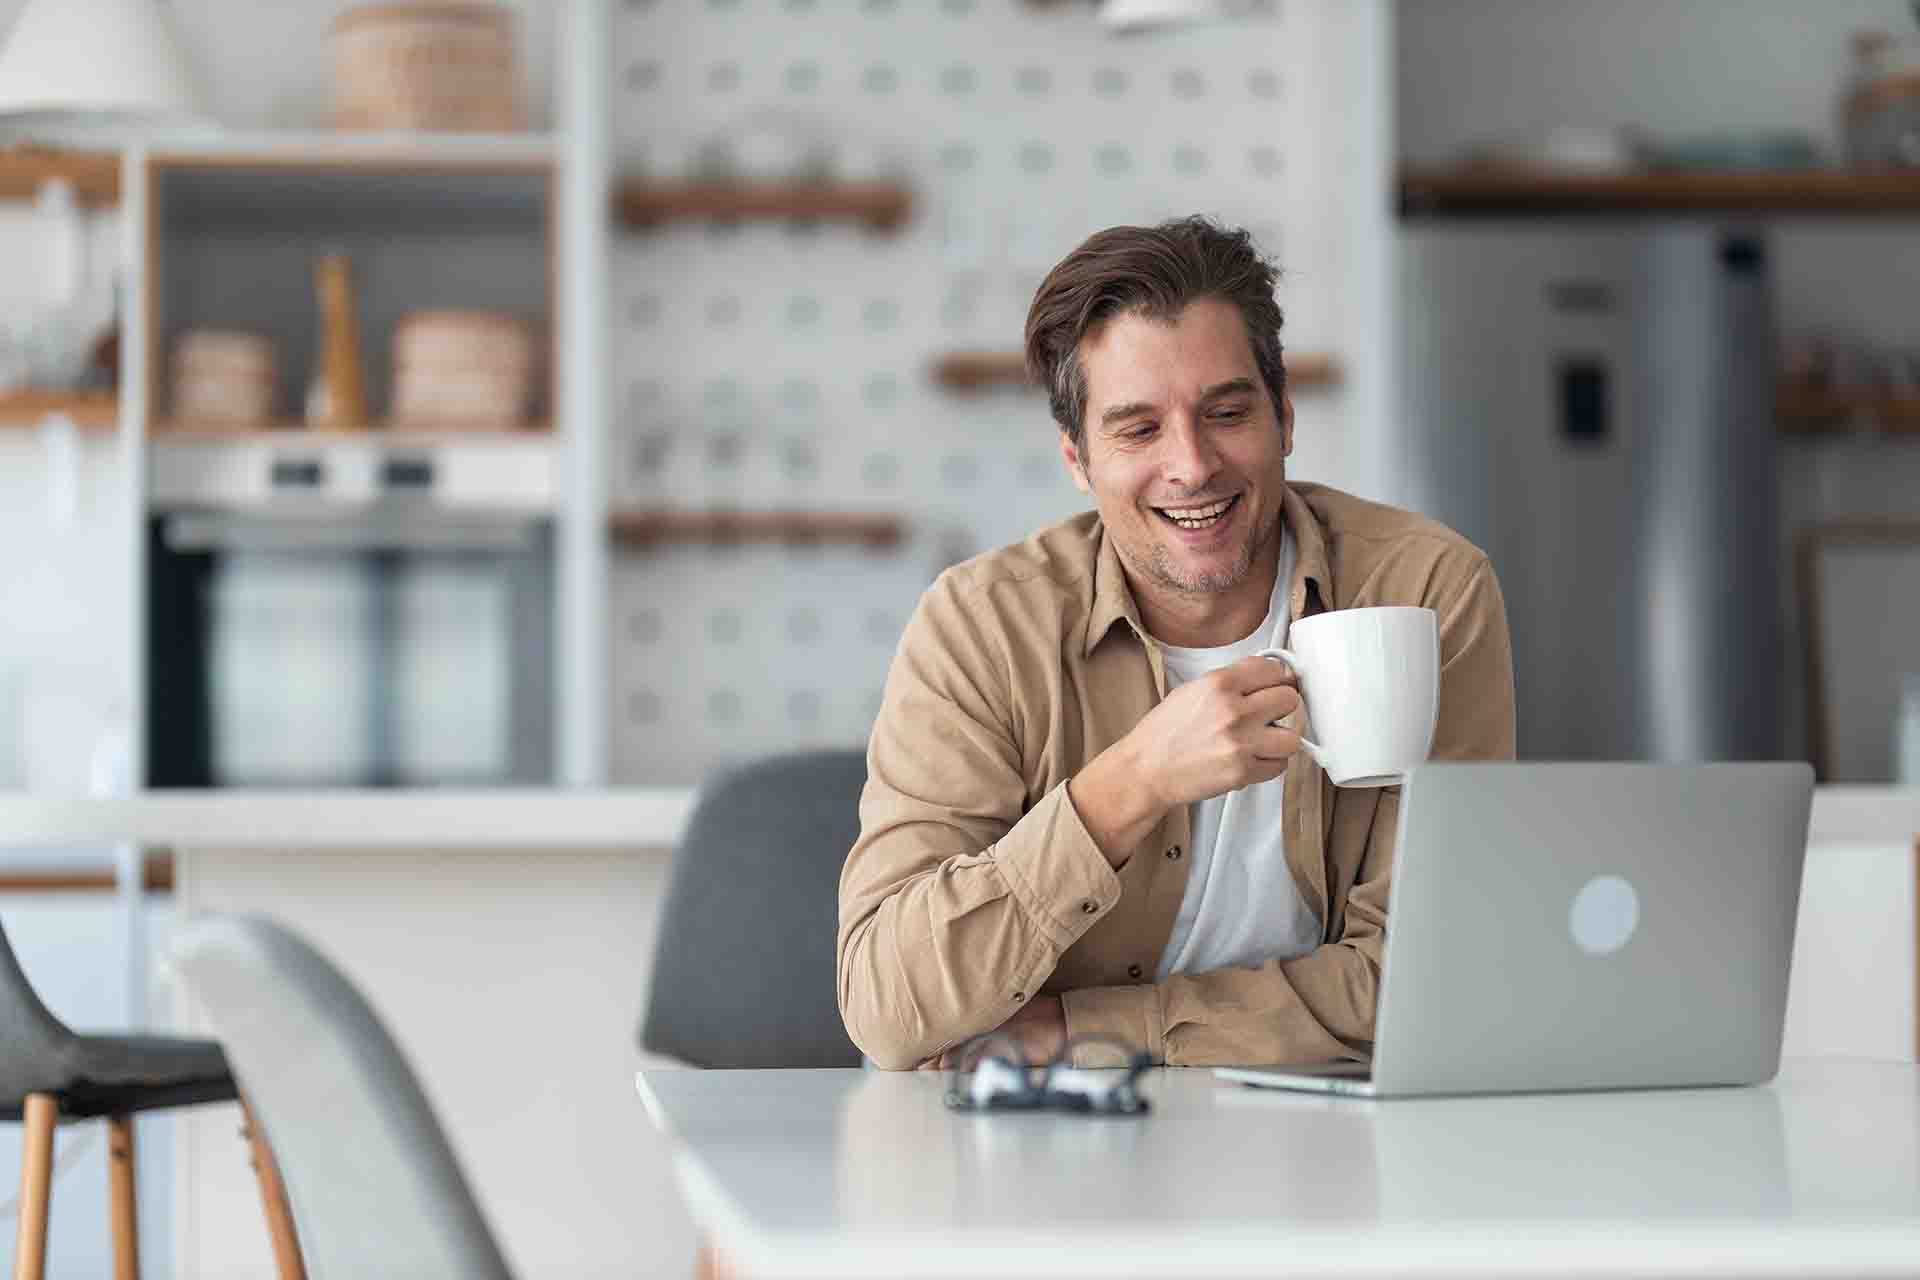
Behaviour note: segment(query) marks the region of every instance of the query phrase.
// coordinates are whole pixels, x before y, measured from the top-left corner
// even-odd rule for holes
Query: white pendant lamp
[[[1120,33],[1136,32],[1221,19],[1230,15],[1223,0],[1103,0],[1099,17],[1103,26]]]
[[[175,40],[169,15],[155,0],[28,0],[0,52],[0,131],[39,140],[211,122],[194,77]]]

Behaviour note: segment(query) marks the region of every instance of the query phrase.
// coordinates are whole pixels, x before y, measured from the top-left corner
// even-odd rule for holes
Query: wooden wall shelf
[[[1889,396],[1865,393],[1840,393],[1782,390],[1776,399],[1776,417],[1781,433],[1799,436],[1820,436],[1863,433],[1863,424],[1868,424],[1873,434],[1920,439],[1920,397]]]
[[[659,509],[633,509],[615,512],[610,518],[610,530],[616,545],[642,549],[669,543],[735,543],[752,541],[797,544],[853,542],[878,550],[897,546],[905,537],[905,521],[899,516],[781,511],[690,511]]]
[[[629,226],[648,227],[679,219],[741,219],[853,220],[881,231],[897,231],[911,217],[914,201],[911,189],[896,183],[787,183],[661,182],[631,178],[618,184],[614,199],[615,214]],[[288,149],[252,155],[213,153],[161,157],[170,164],[208,169],[322,166],[338,171],[361,170],[381,173],[469,166],[485,162],[488,156],[422,148],[411,151],[371,148],[353,150],[349,141],[303,153]],[[0,151],[0,199],[32,199],[47,178],[61,175],[72,181],[83,204],[109,207],[119,202],[120,159],[116,154],[21,148]]]
[[[112,429],[117,426],[119,409],[117,395],[111,392],[57,392],[33,390],[0,391],[0,427],[37,427],[50,413],[66,413],[80,428],[91,431]]]
[[[349,427],[312,428],[293,420],[277,421],[261,427],[239,427],[225,424],[172,419],[155,422],[149,438],[157,442],[226,443],[259,442],[290,445],[369,444],[414,447],[543,441],[553,436],[551,422],[532,422],[511,428],[446,426],[429,428],[401,426],[380,422],[357,428]]]
[[[0,199],[33,200],[43,182],[52,177],[64,177],[73,184],[77,198],[81,204],[94,207],[112,206],[118,203],[120,194],[120,158],[114,153],[68,151],[21,147],[0,150]]]
[[[932,372],[935,381],[948,390],[963,394],[983,392],[994,388],[1030,386],[1021,352],[952,352],[936,360]],[[1336,386],[1342,381],[1342,371],[1336,357],[1323,353],[1290,353],[1285,358],[1291,390],[1322,390]]]
[[[68,869],[24,869],[0,868],[0,893],[16,894],[25,893],[110,893],[118,887],[113,871],[82,868]],[[171,893],[175,887],[174,855],[169,851],[145,853],[143,860],[143,886],[148,893]]]
[[[1613,175],[1579,174],[1501,166],[1472,166],[1441,169],[1412,167],[1400,172],[1399,206],[1402,217],[1477,217],[1670,213],[1880,215],[1920,214],[1920,171],[1862,171],[1835,169],[1719,172],[1654,172]]]
[[[680,219],[738,220],[753,219],[854,220],[880,231],[896,231],[907,222],[914,204],[911,190],[894,183],[736,183],[714,182],[673,183],[631,179],[618,184],[615,197],[616,212],[627,225],[642,228]]]

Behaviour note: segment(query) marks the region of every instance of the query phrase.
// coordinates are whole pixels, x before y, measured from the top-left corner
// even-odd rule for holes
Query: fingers
[[[1302,704],[1302,699],[1297,689],[1290,685],[1279,685],[1260,689],[1246,695],[1246,712],[1262,724],[1270,724],[1293,714]]]
[[[1298,686],[1298,679],[1291,667],[1283,660],[1258,656],[1253,656],[1238,661],[1220,670],[1218,677],[1234,692],[1246,694],[1262,689],[1280,686]]]
[[[1257,781],[1277,776],[1284,771],[1288,760],[1302,750],[1300,734],[1292,730],[1268,726],[1257,731],[1251,745]],[[1261,770],[1262,765],[1271,766],[1269,770]]]

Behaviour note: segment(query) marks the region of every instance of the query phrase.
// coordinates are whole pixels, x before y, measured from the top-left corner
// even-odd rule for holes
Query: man
[[[1097,508],[945,572],[924,595],[897,651],[870,743],[860,833],[841,875],[838,956],[839,1003],[851,1037],[882,1068],[942,1065],[968,1039],[998,1028],[1036,1061],[1087,1032],[1118,1036],[1171,1065],[1365,1060],[1371,1049],[1399,800],[1398,788],[1335,790],[1299,743],[1310,731],[1292,673],[1257,650],[1283,644],[1289,620],[1332,609],[1415,604],[1438,611],[1443,680],[1433,758],[1511,758],[1515,741],[1511,655],[1502,597],[1485,555],[1428,519],[1284,476],[1293,438],[1272,269],[1242,233],[1196,218],[1096,233],[1055,268],[1038,290],[1025,327],[1028,368],[1048,392],[1068,473]],[[1227,794],[1243,789],[1225,844],[1215,848]]]

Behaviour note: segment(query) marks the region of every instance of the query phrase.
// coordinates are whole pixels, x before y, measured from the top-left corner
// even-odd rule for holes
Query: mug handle
[[[1260,651],[1259,656],[1273,660],[1285,662],[1298,678],[1301,673],[1301,662],[1294,653],[1284,648],[1271,648]],[[1303,747],[1307,749],[1312,759],[1324,768],[1326,763],[1323,757],[1322,747],[1301,735],[1300,740]]]

